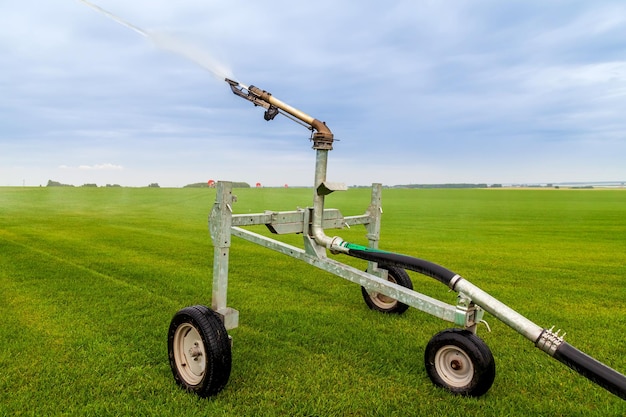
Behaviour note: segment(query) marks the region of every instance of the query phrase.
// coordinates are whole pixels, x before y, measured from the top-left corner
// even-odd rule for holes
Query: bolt
[[[198,342],[195,342],[193,347],[189,349],[189,354],[196,362],[201,355],[202,357],[202,351],[199,347],[199,346]]]

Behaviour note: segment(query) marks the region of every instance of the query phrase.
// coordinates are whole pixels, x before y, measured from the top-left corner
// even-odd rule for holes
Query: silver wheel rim
[[[183,378],[186,383],[190,385],[198,385],[202,380],[205,374],[206,368],[206,350],[200,334],[194,326],[188,323],[182,323],[176,330],[174,337],[173,350],[175,362],[179,375]]]
[[[462,350],[456,346],[452,345],[447,345],[440,348],[436,353],[434,363],[439,376],[451,387],[459,388],[467,386],[472,380],[474,373],[474,367],[472,362],[468,355]]]
[[[397,300],[393,298],[377,292],[371,292],[369,294],[372,301],[377,307],[386,310],[392,309],[398,302]],[[389,274],[388,279],[389,282],[397,283],[395,279],[393,279]]]

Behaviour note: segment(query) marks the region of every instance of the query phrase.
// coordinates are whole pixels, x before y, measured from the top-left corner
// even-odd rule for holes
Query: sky
[[[220,76],[227,75],[244,84],[260,87],[287,103],[327,123],[336,138],[329,156],[327,180],[348,185],[471,183],[521,184],[604,181],[626,181],[626,1],[472,0],[428,1],[318,0],[314,1],[192,0],[96,0],[92,2],[148,33],[148,37],[116,22],[77,0],[4,0],[0,8],[0,186],[43,186],[50,180],[79,186],[83,184],[178,187],[211,179],[260,183],[266,186],[313,186],[315,158],[307,129],[281,116],[270,122],[263,120],[263,110],[234,95]]]

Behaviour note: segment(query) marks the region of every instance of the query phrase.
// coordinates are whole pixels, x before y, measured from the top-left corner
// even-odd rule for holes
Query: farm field
[[[491,332],[481,325],[477,333],[493,351],[497,368],[494,386],[481,398],[456,397],[432,385],[423,367],[424,348],[434,334],[452,325],[413,309],[399,316],[381,314],[367,309],[358,286],[296,260],[234,238],[230,255],[229,306],[240,311],[240,327],[233,330],[233,368],[228,386],[217,396],[206,401],[183,391],[174,383],[167,359],[167,329],[174,313],[185,306],[211,303],[212,247],[206,222],[216,194],[214,189],[17,187],[0,187],[0,415],[147,415],[172,416],[191,415],[396,416],[417,415],[446,416],[579,416],[625,416],[626,403],[553,359],[505,325],[486,313]],[[384,189],[380,248],[426,259],[451,269],[543,327],[563,328],[568,343],[625,374],[626,367],[626,190]],[[290,210],[311,205],[313,189],[295,188],[236,189],[235,213]],[[369,204],[369,189],[352,189],[327,196],[327,208],[339,208],[344,215],[361,214]],[[435,280],[411,273],[415,289],[454,305],[457,295]],[[327,232],[351,242],[366,244],[364,227]],[[365,263],[354,258],[338,257],[342,261],[364,269]],[[300,246],[300,236],[287,236],[281,239]]]

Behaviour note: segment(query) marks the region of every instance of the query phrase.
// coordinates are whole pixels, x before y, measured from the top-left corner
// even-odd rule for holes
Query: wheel
[[[402,303],[395,299],[374,291],[375,292],[369,292],[365,287],[361,287],[362,295],[366,304],[370,309],[386,313],[391,313],[400,314],[405,312],[410,307],[407,305]],[[413,289],[412,281],[405,270],[397,267],[387,266],[381,266],[379,268],[388,270],[388,281],[392,282],[409,289]]]
[[[197,305],[182,309],[175,314],[171,321],[168,332],[168,352],[170,365],[174,378],[178,385],[202,397],[214,396],[221,391],[227,383],[230,375],[232,358],[230,339],[219,315],[205,306]]]
[[[489,348],[480,338],[468,330],[460,329],[447,329],[435,335],[427,345],[425,353],[425,365],[428,376],[434,384],[444,388],[455,394],[477,397],[486,393],[492,385],[495,378],[495,361]]]

